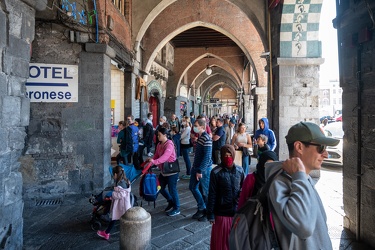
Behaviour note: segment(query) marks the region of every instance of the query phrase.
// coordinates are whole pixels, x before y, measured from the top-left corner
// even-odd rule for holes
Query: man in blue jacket
[[[135,126],[134,122],[134,118],[132,115],[128,115],[130,116],[127,116],[128,127],[125,128],[125,147],[126,155],[131,155],[133,162],[134,167],[138,169],[140,164],[139,165],[138,152],[139,142],[138,138],[139,134],[138,133],[139,131],[137,126]]]
[[[256,130],[254,137],[254,138],[256,141],[261,134],[266,135],[268,139],[267,144],[268,145],[270,150],[274,151],[277,145],[277,143],[276,138],[274,132],[270,129],[269,128],[269,123],[267,118],[261,118],[259,121],[259,125],[260,129]]]

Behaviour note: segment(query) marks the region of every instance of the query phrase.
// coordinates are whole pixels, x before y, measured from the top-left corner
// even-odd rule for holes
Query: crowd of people
[[[149,113],[144,123],[134,120],[133,116],[128,116],[126,122],[120,121],[119,126],[118,142],[121,150],[116,158],[118,163],[122,161],[126,164],[133,163],[136,168],[143,160],[143,154],[148,157],[145,161],[150,162],[159,168],[163,168],[163,162],[173,162],[181,155],[186,165],[186,172],[181,176],[177,173],[166,175],[161,172],[159,179],[162,193],[167,203],[165,210],[167,216],[175,216],[180,214],[180,205],[177,186],[179,178],[189,180],[189,188],[197,204],[197,211],[191,218],[200,221],[208,221],[212,224],[211,241],[211,249],[229,249],[228,240],[233,218],[238,208],[242,206],[247,199],[257,193],[270,175],[282,167],[284,171],[282,175],[277,176],[271,185],[269,194],[271,202],[273,220],[281,249],[332,249],[327,229],[325,212],[314,186],[315,182],[309,175],[310,171],[320,169],[323,160],[329,156],[325,147],[336,145],[338,141],[331,138],[327,138],[317,125],[309,122],[301,122],[291,127],[286,137],[286,141],[289,151],[289,159],[283,162],[279,162],[275,151],[277,144],[275,133],[269,128],[268,118],[262,118],[258,121],[259,127],[253,135],[249,134],[245,123],[240,122],[233,116],[214,116],[209,119],[204,115],[196,116],[192,113],[188,116],[182,117],[181,122],[174,113],[169,120],[164,116],[159,118],[159,123],[155,129],[152,125],[153,114]],[[255,174],[249,174],[249,166],[252,158],[256,158],[257,162]],[[250,190],[248,184],[254,181],[255,177],[255,186]],[[150,151],[155,147],[154,154]],[[194,160],[190,160],[191,153]],[[256,145],[257,151],[253,151]]]

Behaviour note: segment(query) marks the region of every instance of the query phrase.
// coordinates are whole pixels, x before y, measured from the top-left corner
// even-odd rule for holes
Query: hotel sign
[[[26,94],[31,102],[78,102],[78,66],[76,65],[48,64],[30,63],[29,70],[29,77],[26,83]]]

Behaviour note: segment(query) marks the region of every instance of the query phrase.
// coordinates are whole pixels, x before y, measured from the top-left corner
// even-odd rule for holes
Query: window
[[[122,15],[125,15],[125,5],[127,4],[124,4],[125,0],[112,0],[112,2],[116,8],[120,11]]]

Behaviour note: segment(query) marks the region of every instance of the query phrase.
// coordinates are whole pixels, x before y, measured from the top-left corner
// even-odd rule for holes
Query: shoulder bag
[[[171,174],[180,172],[179,163],[177,159],[173,162],[166,162],[163,164],[163,168],[162,173],[165,174]]]

